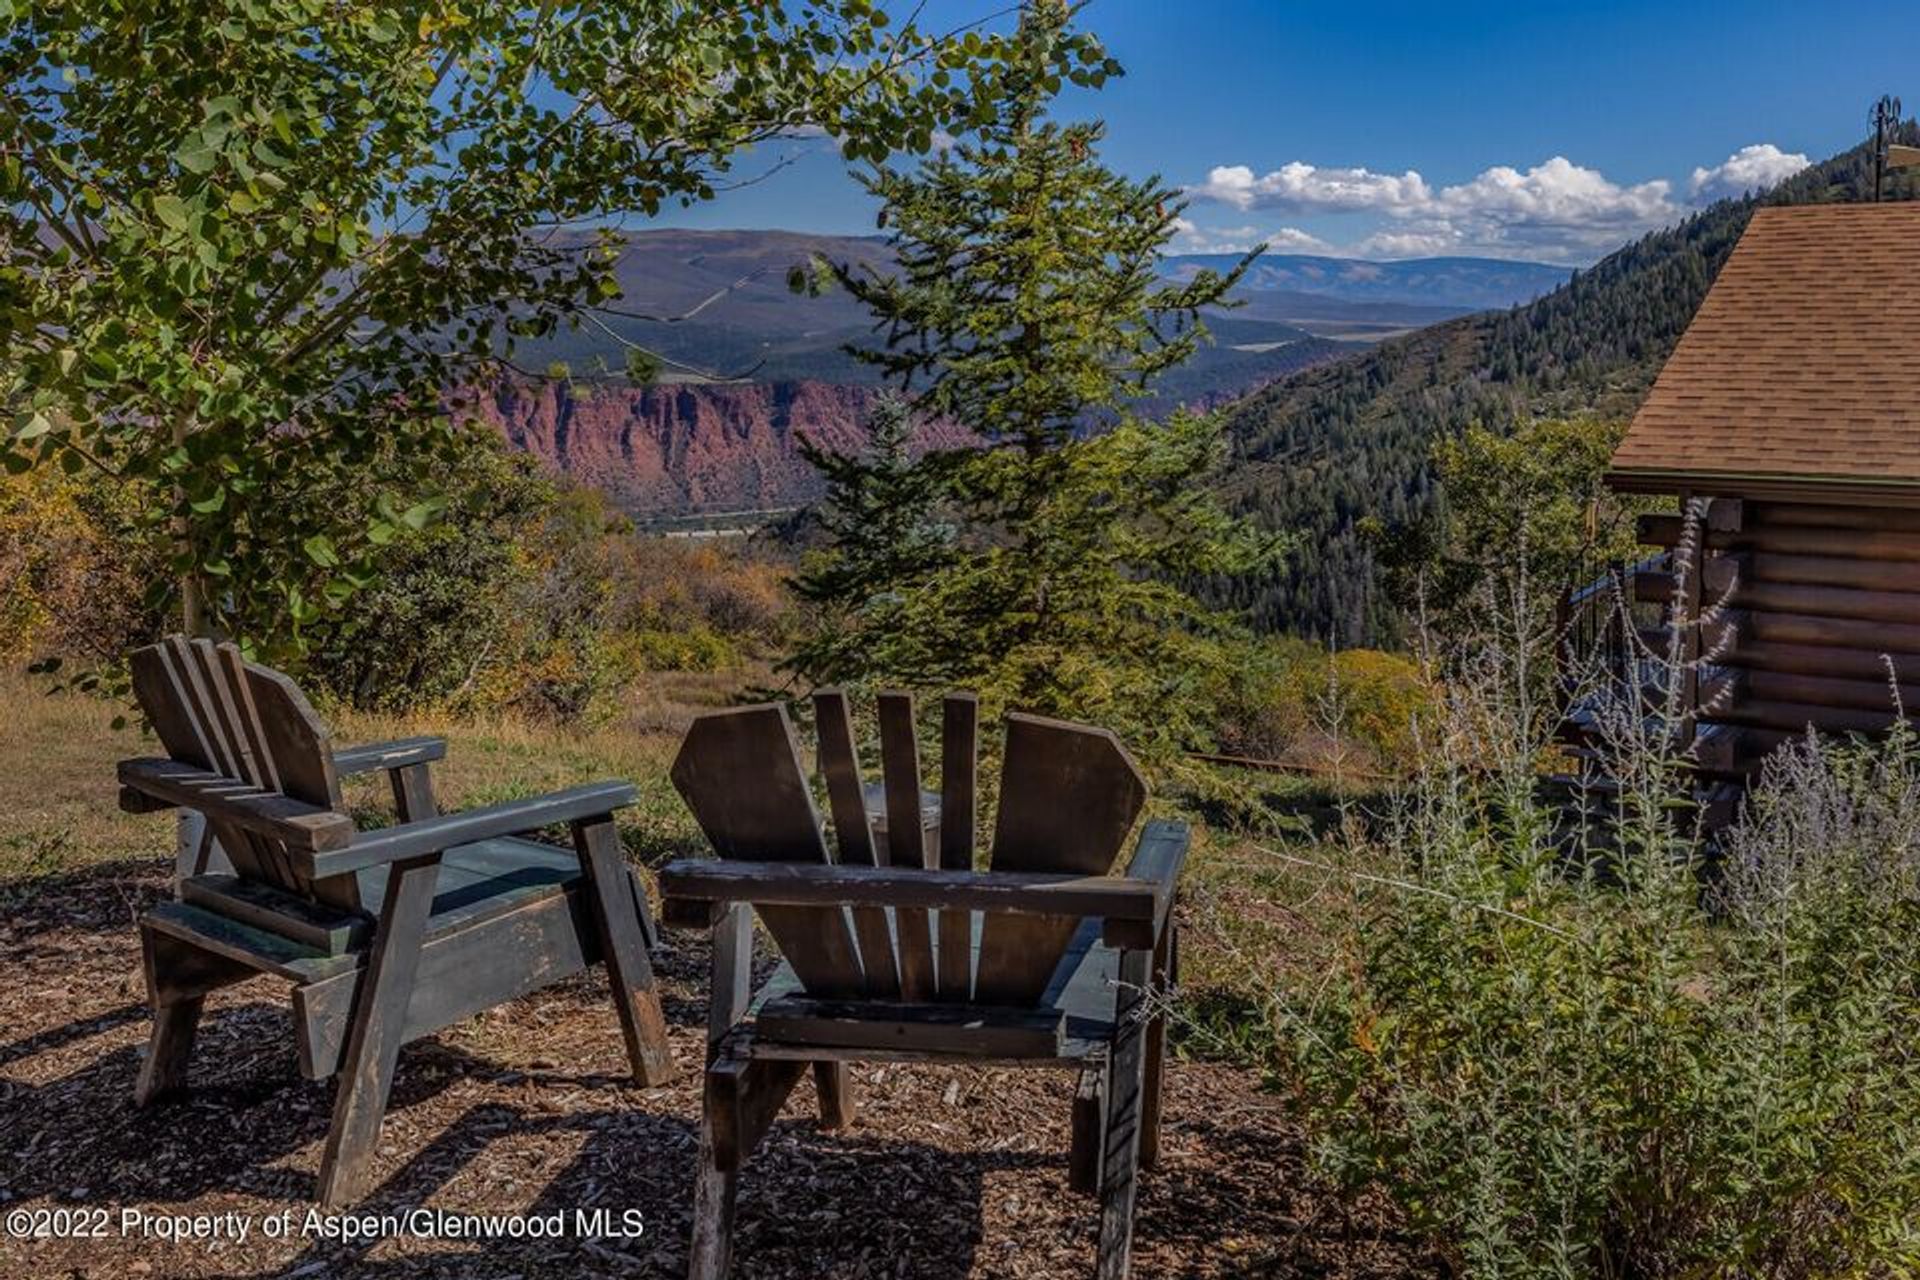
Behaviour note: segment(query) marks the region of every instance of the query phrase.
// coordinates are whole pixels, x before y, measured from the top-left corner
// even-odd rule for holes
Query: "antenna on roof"
[[[1876,203],[1881,200],[1884,174],[1887,167],[1892,136],[1901,119],[1902,106],[1899,98],[1884,94],[1873,106],[1870,117],[1874,130],[1874,176],[1873,199]]]

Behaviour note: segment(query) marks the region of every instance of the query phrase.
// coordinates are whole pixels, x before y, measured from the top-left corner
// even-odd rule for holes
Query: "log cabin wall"
[[[1704,772],[1736,775],[1749,772],[1772,746],[1808,728],[1837,732],[1876,732],[1890,728],[1902,706],[1910,719],[1920,712],[1920,510],[1907,506],[1835,505],[1722,497],[1708,505],[1700,572],[1702,665],[1697,720],[1710,749],[1701,753]],[[1642,516],[1639,535],[1649,545],[1679,546],[1684,524],[1678,515]]]

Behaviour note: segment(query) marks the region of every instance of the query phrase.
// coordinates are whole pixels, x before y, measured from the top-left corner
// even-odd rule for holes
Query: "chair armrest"
[[[609,781],[589,784],[535,798],[522,799],[356,834],[348,847],[313,855],[307,872],[315,879],[355,871],[371,866],[425,856],[488,839],[521,834],[554,824],[610,817],[614,811],[637,801],[637,788],[626,782]]]
[[[249,832],[286,843],[293,850],[317,855],[346,848],[355,836],[352,820],[345,814],[309,804],[218,774],[164,758],[146,758],[121,761],[116,772],[122,788],[121,808],[129,812],[150,812],[173,806],[194,809]]]
[[[333,752],[333,761],[337,775],[347,777],[379,770],[390,770],[442,760],[446,754],[446,742],[443,738],[423,736],[338,748]]]
[[[1148,947],[1156,944],[1167,924],[1191,842],[1191,832],[1187,823],[1177,821],[1156,820],[1146,823],[1126,873],[1127,882],[1151,887],[1156,901]],[[1133,936],[1117,937],[1110,920],[1105,940],[1113,946],[1138,946],[1138,941]]]
[[[993,913],[1102,918],[1131,938],[1145,937],[1160,910],[1157,886],[1115,876],[934,870],[804,862],[759,862],[713,859],[690,859],[673,862],[660,872],[664,922],[685,927],[709,925],[724,905],[895,907],[987,911]]]

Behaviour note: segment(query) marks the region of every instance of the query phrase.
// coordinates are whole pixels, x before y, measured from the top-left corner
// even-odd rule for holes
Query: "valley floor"
[[[167,891],[168,819],[123,817],[114,807],[113,760],[150,750],[133,730],[109,730],[113,708],[81,699],[46,699],[14,677],[0,677],[0,1024],[0,1210],[107,1208],[104,1238],[23,1240],[0,1232],[0,1276],[682,1276],[697,1138],[707,956],[697,937],[673,933],[659,962],[680,1077],[666,1088],[639,1090],[627,1079],[612,1013],[595,981],[583,980],[517,1002],[403,1050],[379,1156],[378,1190],[357,1212],[398,1215],[421,1206],[466,1214],[638,1210],[641,1234],[491,1244],[403,1236],[362,1242],[303,1238],[331,1091],[298,1077],[282,1004],[265,978],[210,999],[187,1098],[136,1113],[129,1098],[147,1027],[134,918]],[[829,1137],[813,1127],[811,1086],[803,1084],[745,1176],[734,1275],[741,1277],[1064,1277],[1091,1273],[1095,1206],[1064,1187],[1070,1076],[987,1069],[859,1069],[860,1120],[850,1133]],[[1343,1205],[1311,1187],[1285,1103],[1247,1066],[1183,1055],[1171,1071],[1161,1167],[1143,1178],[1135,1276],[1405,1277],[1430,1274],[1374,1210]],[[453,745],[441,782],[449,808],[612,774],[642,783],[628,847],[650,864],[698,847],[663,774],[678,731],[693,711],[722,697],[711,681],[666,682],[636,700],[626,723],[589,734],[546,734],[520,727],[348,722],[342,740],[445,730]],[[1186,911],[1244,922],[1242,939],[1281,936],[1292,925],[1223,850],[1204,850]],[[147,1216],[237,1214],[254,1225],[245,1241],[172,1242],[121,1232],[123,1210]],[[293,1239],[263,1239],[261,1222],[292,1210]],[[1194,970],[1204,982],[1212,938],[1194,928]]]

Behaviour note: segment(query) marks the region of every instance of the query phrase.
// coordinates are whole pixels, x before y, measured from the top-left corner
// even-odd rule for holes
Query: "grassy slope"
[[[608,777],[631,779],[640,787],[640,802],[620,816],[628,853],[648,866],[707,850],[666,776],[672,754],[687,723],[702,709],[724,704],[747,676],[649,676],[617,722],[595,729],[548,729],[511,721],[452,723],[431,717],[331,716],[337,742],[352,743],[431,732],[449,739],[449,757],[436,768],[436,788],[444,809],[464,808]],[[172,846],[170,815],[127,816],[117,809],[113,762],[157,750],[136,728],[111,729],[115,706],[82,697],[49,697],[22,675],[0,671],[0,718],[10,730],[0,740],[0,925],[12,906],[91,867],[123,862],[160,869]],[[1195,849],[1184,888],[1189,907],[1184,982],[1194,997],[1196,1050],[1242,1047],[1230,1023],[1247,1018],[1274,971],[1303,954],[1302,919],[1277,903],[1298,896],[1298,870],[1230,831],[1197,821]],[[1268,792],[1272,806],[1322,830],[1336,818],[1328,790],[1317,784],[1256,774],[1233,779],[1240,790]],[[347,795],[364,827],[392,820],[384,783],[376,777],[350,781]],[[1160,812],[1176,812],[1176,801],[1163,795],[1153,802]]]
[[[351,715],[330,717],[337,742],[354,743],[424,733],[442,733],[450,742],[449,758],[436,768],[436,787],[444,808],[462,808],[537,793],[602,777],[632,778],[641,788],[641,802],[621,816],[629,851],[650,864],[697,849],[698,834],[667,781],[665,772],[680,730],[697,710],[725,702],[725,690],[712,678],[660,676],[637,694],[627,715],[620,722],[593,730],[545,730],[513,722],[455,724],[430,717],[397,718]],[[0,675],[0,718],[9,728],[0,742],[0,885],[13,885],[105,860],[158,858],[171,846],[170,816],[126,816],[117,810],[114,761],[158,750],[137,728],[111,729],[117,707],[82,697],[49,697],[22,675]],[[365,825],[381,821],[391,806],[378,777],[351,781],[347,796]]]

